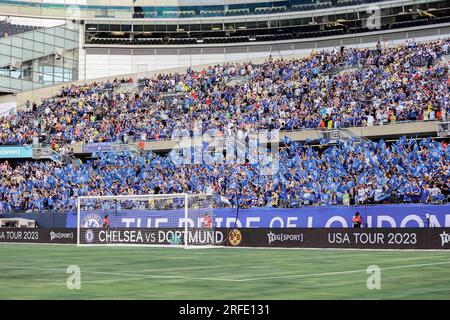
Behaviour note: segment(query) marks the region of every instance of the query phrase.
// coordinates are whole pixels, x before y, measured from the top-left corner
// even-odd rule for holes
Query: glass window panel
[[[68,81],[72,80],[72,70],[66,69],[64,71],[64,81]]]
[[[2,55],[0,55],[0,66],[3,66],[9,64],[11,59],[10,60],[10,56]]]
[[[64,46],[64,48],[72,48],[77,46],[77,43],[71,40],[65,39],[64,40],[64,44],[60,46]]]
[[[44,33],[41,31],[37,31],[36,33],[35,31],[35,35],[34,39],[35,41],[44,42]]]
[[[121,28],[119,24],[112,24],[109,26],[110,30],[111,31],[121,31]]]
[[[25,48],[22,52],[23,55],[23,59],[24,61],[28,60],[32,60],[34,56],[34,52],[30,50],[25,50]]]
[[[155,31],[155,26],[153,25],[145,25],[144,27],[144,31],[149,32]]]
[[[127,32],[131,32],[132,28],[131,29],[131,25],[121,25],[121,31]]]
[[[257,23],[253,21],[250,21],[245,24],[247,24],[247,28],[249,29],[253,29],[257,28]]]
[[[54,53],[54,51],[55,47],[53,45],[49,44],[44,44],[44,55],[49,55]]]
[[[65,39],[57,37],[55,37],[55,46],[60,48],[64,48],[65,44]]]
[[[5,45],[1,44],[0,47],[0,54],[7,55],[8,57],[11,53],[11,47],[9,45]]]
[[[45,29],[45,33],[49,35],[54,35],[55,33],[55,29],[57,28],[47,28],[49,29]]]
[[[280,20],[280,26],[289,26],[291,25],[291,21],[289,20]]]
[[[11,45],[11,37],[8,37],[4,38],[0,38],[0,47],[4,45]]]
[[[166,25],[155,25],[155,31],[160,32],[165,32],[166,30]]]
[[[11,78],[7,77],[0,77],[0,87],[9,88],[10,88],[10,86]],[[0,75],[3,75],[4,73],[1,69],[0,71]]]
[[[175,32],[177,29],[177,25],[167,25],[167,31],[170,31]]]
[[[79,38],[79,32],[70,30],[66,30],[66,38],[71,39],[78,42]]]
[[[23,34],[23,38],[26,39],[33,40],[34,38],[34,33],[36,32],[28,32]]]
[[[53,46],[55,39],[55,37],[54,36],[49,34],[45,34],[44,41],[45,44],[52,44]]]
[[[33,90],[33,83],[28,81],[23,81],[22,84],[22,90],[24,91],[28,91]]]
[[[33,41],[27,39],[23,39],[23,41],[22,45],[24,49],[33,50],[33,43],[34,45]]]
[[[18,36],[13,36],[15,37],[11,37],[11,44],[14,46],[18,47],[22,47],[23,45],[23,40],[22,38]]]
[[[211,31],[212,29],[212,24],[201,24],[201,30],[204,31]]]
[[[22,90],[22,83],[23,81],[13,78],[11,78],[11,88],[19,90]]]
[[[66,31],[65,29],[60,27],[56,27],[54,31],[55,31],[54,34],[55,36],[64,38],[66,35]]]
[[[200,31],[201,29],[200,30],[201,25],[199,24],[194,24],[190,25],[190,31]]]
[[[23,52],[22,48],[12,47],[11,54],[14,57],[18,59],[22,60],[22,53],[23,55],[22,50]]]
[[[39,53],[42,54],[44,50],[44,44],[40,42],[35,42],[34,41],[33,46],[34,51]]]
[[[110,31],[110,25],[108,24],[100,24],[99,27],[99,31]]]

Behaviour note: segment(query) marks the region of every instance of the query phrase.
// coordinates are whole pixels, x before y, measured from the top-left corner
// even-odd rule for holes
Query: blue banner
[[[400,204],[365,206],[345,207],[341,206],[321,207],[307,207],[291,209],[271,208],[262,208],[240,209],[236,221],[236,208],[220,208],[214,209],[214,218],[216,227],[234,227],[236,222],[237,227],[258,228],[329,228],[352,227],[351,219],[358,210],[366,226],[370,228],[380,227],[425,227],[429,225],[435,227],[450,227],[450,205]],[[81,224],[86,227],[92,227],[101,226],[104,215],[109,214],[111,227],[134,227],[149,228],[183,227],[185,223],[183,210],[150,211],[143,209],[133,209],[135,210],[103,211],[81,212]],[[206,214],[192,213],[187,222],[192,226],[201,226],[205,221]],[[76,213],[67,213],[67,227],[76,227]]]
[[[20,158],[31,158],[33,157],[32,146],[21,146],[17,147],[7,146],[3,146],[1,147],[0,148],[0,157],[1,159]]]
[[[85,153],[104,152],[111,152],[112,150],[112,146],[110,142],[101,142],[97,143],[85,143],[82,148],[83,152]]]
[[[19,213],[6,213],[0,214],[0,218],[22,218],[31,220],[35,220],[37,226],[41,228],[65,228],[67,224],[66,219],[66,214],[61,212],[36,212],[28,213],[23,212]]]

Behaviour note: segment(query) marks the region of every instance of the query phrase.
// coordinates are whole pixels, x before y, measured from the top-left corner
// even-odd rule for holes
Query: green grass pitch
[[[409,251],[305,250],[223,248],[186,250],[175,248],[98,247],[79,247],[68,245],[34,245],[4,244],[0,247],[0,280],[1,286],[0,299],[225,299],[229,300],[236,299],[450,299],[450,252],[436,251],[429,252]],[[367,285],[367,268],[370,264],[381,267],[381,290],[368,290]],[[66,272],[68,265],[78,265],[81,270],[81,289],[67,290],[66,281],[69,276]]]

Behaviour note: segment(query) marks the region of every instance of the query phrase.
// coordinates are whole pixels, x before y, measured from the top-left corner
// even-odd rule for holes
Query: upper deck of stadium
[[[86,20],[95,19],[197,19],[212,18],[238,19],[241,15],[245,20],[252,16],[272,15],[283,16],[294,16],[306,11],[310,16],[318,13],[332,10],[337,13],[348,11],[360,6],[366,7],[373,3],[381,7],[390,6],[414,6],[419,4],[437,2],[432,0],[407,1],[401,0],[394,1],[372,0],[368,1],[356,0],[274,0],[270,1],[252,0],[241,1],[235,0],[155,0],[151,1],[139,0],[54,0],[50,1],[40,0],[4,0],[0,5],[0,11],[6,14],[50,18],[69,18]]]

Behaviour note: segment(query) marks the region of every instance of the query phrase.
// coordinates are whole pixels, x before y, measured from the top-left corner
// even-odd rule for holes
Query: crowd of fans
[[[7,161],[0,163],[0,212],[19,210],[32,211],[52,210],[59,211],[76,211],[77,196],[180,193],[184,192],[214,196],[215,205],[220,207],[235,206],[237,201],[241,207],[265,206],[274,207],[297,207],[303,205],[345,205],[393,202],[398,203],[420,202],[433,203],[446,201],[449,191],[448,185],[450,149],[446,142],[437,142],[429,138],[420,140],[401,138],[388,146],[383,140],[376,142],[351,139],[339,141],[336,145],[320,148],[284,139],[278,155],[279,163],[277,169],[270,174],[263,173],[262,163],[238,162],[220,162],[209,164],[176,164],[172,154],[158,155],[151,153],[135,156],[128,152],[120,153],[102,153],[84,163],[62,165],[51,161],[12,164]]]
[[[440,57],[449,53],[450,39],[420,44],[410,41],[398,47],[370,49],[341,48],[330,51],[315,52],[303,59],[277,60],[270,59],[261,65],[246,63],[215,65],[200,71],[187,70],[187,74],[162,74],[143,79],[138,90],[133,80],[118,79],[101,83],[63,87],[59,95],[43,100],[40,105],[27,103],[24,109],[0,118],[0,144],[9,145],[48,142],[55,150],[66,150],[74,142],[93,142],[126,141],[130,136],[140,141],[169,138],[181,130],[200,131],[215,129],[224,136],[237,129],[253,132],[262,129],[293,130],[381,125],[398,121],[446,120],[450,105],[448,66]],[[297,207],[303,205],[346,205],[391,202],[441,202],[447,200],[450,150],[446,143],[428,139],[416,140],[403,138],[391,144],[352,139],[338,141],[337,145],[319,148],[284,139],[278,155],[278,167],[270,174],[263,173],[264,162],[225,162],[186,164],[177,163],[172,154],[158,155],[150,152],[133,155],[128,152],[98,154],[86,162],[59,163],[52,161],[0,163],[0,212],[53,210],[58,211],[76,210],[76,197],[91,195],[159,194],[185,192],[212,195],[216,206],[252,206]]]
[[[27,25],[13,24],[11,22],[11,18],[9,17],[5,17],[4,19],[0,19],[0,38],[4,37],[8,37],[13,35],[16,34],[31,31],[38,29],[38,27],[34,26]]]
[[[202,130],[217,129],[223,133],[234,128],[242,128],[248,131],[269,128],[278,128],[284,130],[296,130],[318,128],[339,128],[349,126],[381,125],[398,121],[423,121],[441,119],[445,120],[449,111],[448,66],[439,59],[449,52],[450,39],[418,44],[411,40],[404,44],[390,48],[377,49],[337,48],[331,51],[319,51],[300,59],[270,59],[263,64],[243,63],[216,65],[197,72],[189,69],[186,74],[161,74],[143,80],[140,90],[115,90],[126,80],[118,80],[79,86],[72,85],[64,87],[59,95],[45,100],[39,105],[27,103],[25,109],[14,114],[0,119],[0,144],[26,144],[38,139],[52,143],[56,147],[80,141],[87,142],[123,141],[125,136],[139,140],[169,139],[177,130],[193,130],[194,123],[201,123]]]

